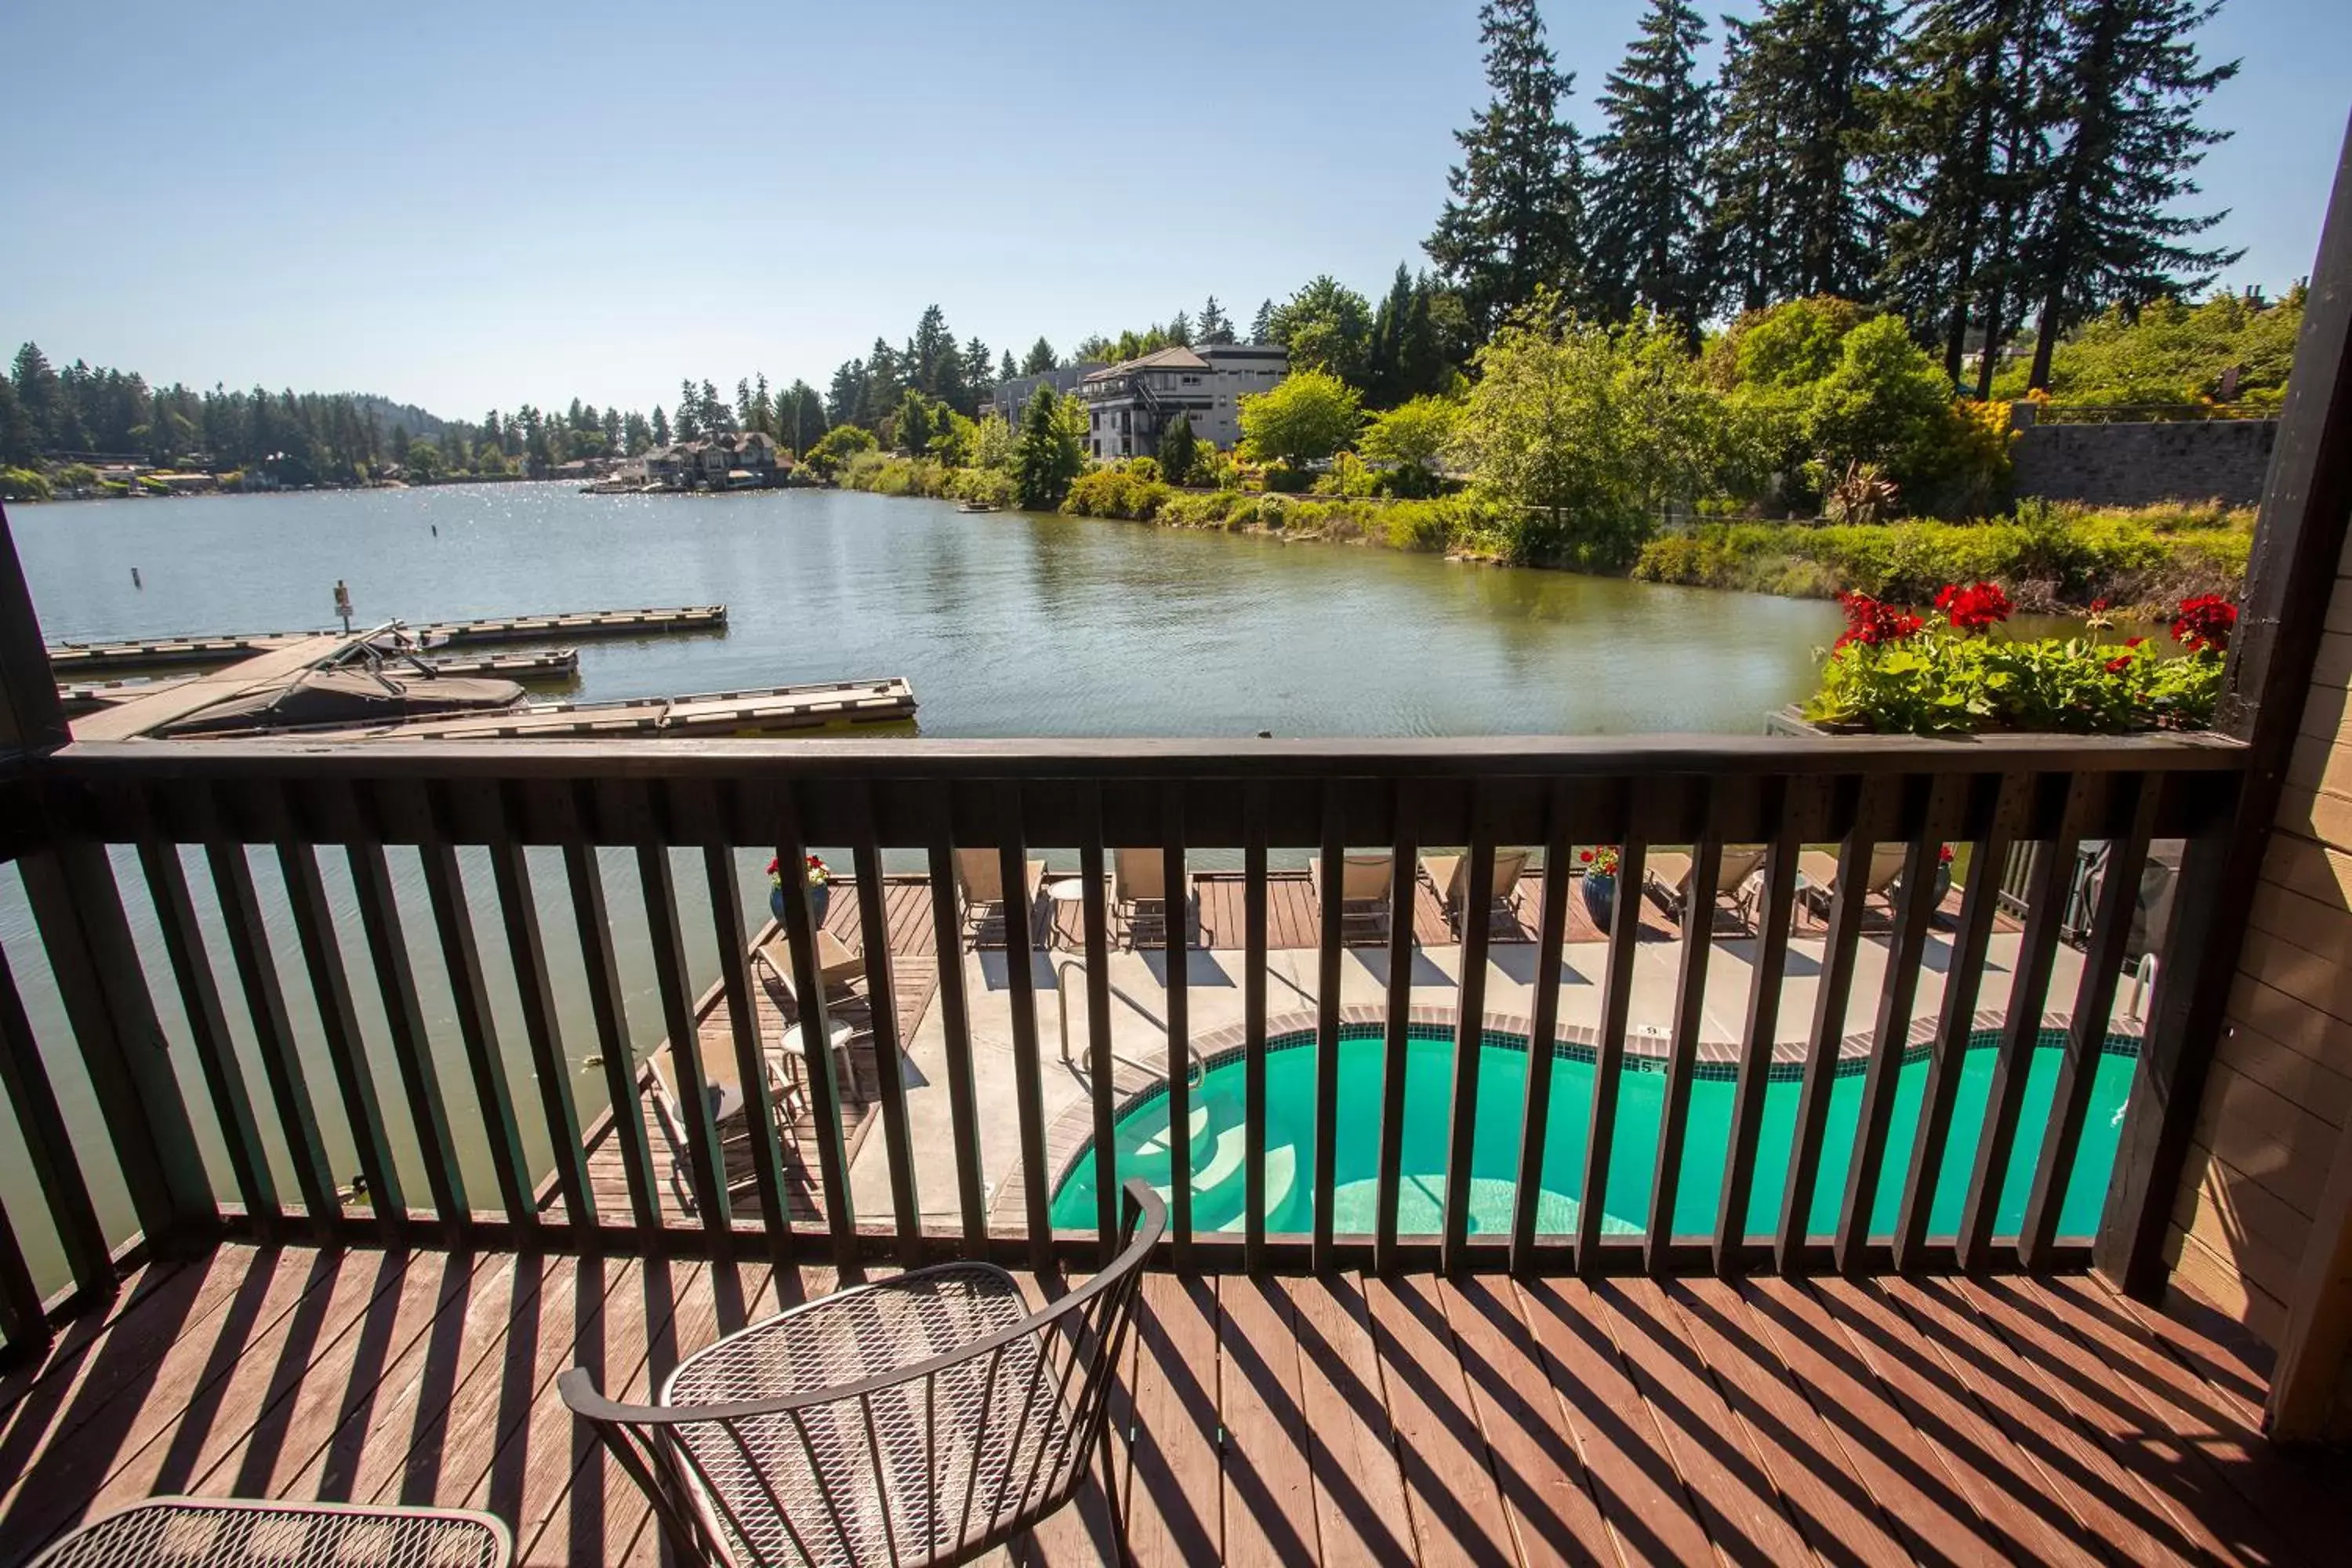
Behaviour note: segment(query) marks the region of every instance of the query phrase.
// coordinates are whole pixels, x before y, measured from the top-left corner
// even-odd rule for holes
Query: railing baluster
[[[959,886],[952,831],[952,795],[944,790],[928,797],[932,803],[932,831],[928,847],[928,868],[950,1112],[954,1165],[963,1240],[968,1250],[978,1250],[987,1237],[987,1197],[979,1139],[969,1009],[966,992]]]
[[[373,973],[426,1181],[439,1222],[460,1241],[471,1231],[471,1214],[429,1033],[425,1025],[394,884],[382,843],[373,838],[348,846],[347,857]]]
[[[1816,1003],[1791,1137],[1790,1154],[1774,1244],[1774,1268],[1784,1276],[1800,1271],[1807,1240],[1829,1110],[1840,1061],[1874,840],[1864,807],[1867,781],[1856,780],[1842,791],[1853,810],[1842,836]]]
[[[1318,898],[1319,912],[1313,1179],[1312,1268],[1320,1273],[1331,1268],[1334,1247],[1339,1002],[1343,928],[1341,900],[1343,889],[1345,849],[1341,816],[1343,791],[1339,781],[1326,781],[1323,790]]]
[[[1712,780],[1701,780],[1697,837],[1694,842],[1684,897],[1682,947],[1671,1028],[1661,1125],[1643,1247],[1644,1268],[1653,1276],[1662,1276],[1667,1271],[1697,1051],[1708,965],[1712,957],[1715,893],[1724,848],[1714,823],[1716,787]],[[1623,889],[1638,900],[1645,895],[1640,887]]]
[[[1244,1267],[1255,1273],[1264,1268],[1267,1216],[1265,1212],[1266,1075],[1266,975],[1268,936],[1266,791],[1265,784],[1252,782],[1244,791]]]
[[[1108,974],[1108,912],[1100,784],[1089,784],[1077,818],[1083,840],[1080,845],[1089,1050],[1090,1096],[1094,1138],[1099,1257],[1107,1267],[1118,1251],[1118,1197]]]
[[[14,1221],[4,1202],[0,1202],[0,1350],[11,1363],[23,1365],[45,1350],[53,1341],[42,1296],[26,1263]]]
[[[1396,1269],[1406,1089],[1410,1043],[1412,972],[1415,952],[1414,921],[1417,899],[1419,787],[1412,779],[1399,779],[1394,785],[1389,942],[1375,1223],[1375,1270],[1386,1274]]]
[[[258,1236],[274,1241],[278,1234],[283,1216],[262,1136],[253,1116],[253,1100],[238,1060],[176,845],[148,837],[139,844],[139,853],[196,1057],[221,1133],[234,1184]]]
[[[1038,1036],[1031,942],[1033,912],[1020,784],[1007,780],[998,789],[998,853],[1004,912],[1007,994],[1012,1022],[1017,1109],[1022,1160],[1024,1216],[1033,1268],[1042,1272],[1050,1267],[1052,1256]]]
[[[1572,875],[1569,816],[1570,785],[1558,780],[1550,786],[1533,1005],[1528,1040],[1528,1065],[1510,1246],[1510,1271],[1523,1276],[1533,1272],[1542,1175],[1548,1139],[1550,1090],[1553,1079],[1568,896]]]
[[[1169,1063],[1167,1101],[1170,1120],[1171,1259],[1179,1270],[1190,1266],[1192,1234],[1192,1203],[1190,1088],[1189,982],[1192,894],[1185,840],[1185,803],[1182,784],[1170,781],[1161,789],[1163,889],[1170,902],[1163,931]]]
[[[862,1278],[843,1129],[843,1097],[830,1041],[830,1020],[816,946],[816,926],[803,873],[807,848],[795,787],[785,780],[777,788],[779,867],[790,869],[782,879],[785,932],[793,969],[793,986],[803,1036],[811,1117],[825,1221],[837,1269],[849,1278]]]
[[[634,1224],[649,1237],[661,1225],[651,1153],[635,1075],[635,1061],[596,845],[581,837],[565,842],[563,853],[570,895],[583,961],[585,984],[599,1045],[614,1137],[620,1149]]]
[[[1480,1071],[1483,1058],[1485,1001],[1495,876],[1491,790],[1482,782],[1473,782],[1470,803],[1471,825],[1465,905],[1460,913],[1460,965],[1451,1095],[1448,1152],[1442,1213],[1441,1267],[1450,1274],[1462,1270],[1467,1240]]]
[[[0,951],[0,1081],[22,1136],[26,1158],[51,1218],[79,1295],[89,1300],[102,1300],[114,1294],[117,1280],[105,1231],[95,1209],[43,1058],[5,951]]]
[[[1972,842],[1969,879],[1954,938],[1922,1091],[1917,1123],[1894,1237],[1893,1262],[1898,1273],[1916,1268],[1926,1243],[1967,1052],[1970,1047],[1990,933],[2001,902],[2001,887],[2017,823],[2031,796],[2031,776],[2014,773],[1979,784],[1996,792],[1986,827]]]
[[[2080,824],[2087,805],[2090,784],[2086,774],[2046,776],[2042,788],[2065,791],[2063,810],[2055,831],[2040,843],[2031,878],[2031,900],[1988,1094],[1988,1101],[1957,1237],[1959,1267],[1972,1272],[1986,1265],[2004,1187],[2028,1076],[2039,1042],[2049,981],[2053,973],[2074,867]]]
[[[279,862],[321,1030],[321,1037],[354,1142],[356,1156],[385,1245],[397,1245],[408,1231],[408,1216],[404,1184],[389,1148],[380,1103],[351,994],[343,954],[337,941],[314,849],[290,834],[277,844]]]
[[[503,799],[493,802],[488,853],[526,1038],[560,1189],[572,1224],[583,1229],[595,1226],[597,1218],[588,1177],[580,1121],[572,1096],[570,1065],[562,1042],[526,848],[516,839],[511,805]]]
[[[870,795],[861,791],[856,801],[857,833],[852,850],[887,1161],[892,1185],[894,1219],[900,1261],[911,1265],[919,1259],[921,1235],[921,1208],[907,1102],[895,977],[895,963],[883,868]]]
[[[2090,1093],[2102,1055],[2136,910],[2160,795],[2160,781],[2150,774],[2129,775],[2118,787],[2129,792],[2130,825],[2124,838],[2110,840],[2092,927],[2085,946],[2074,1010],[2053,1089],[2050,1117],[2023,1215],[2019,1242],[2020,1261],[2028,1270],[2047,1268],[2088,1110]]]
[[[1628,799],[1626,830],[1622,838],[1596,1050],[1586,1153],[1578,1203],[1574,1266],[1577,1273],[1590,1278],[1599,1270],[1602,1226],[1633,980],[1633,968],[1639,937],[1645,847],[1634,830],[1638,805]]]
[[[315,1111],[298,1051],[259,907],[244,844],[216,838],[205,845],[207,858],[235,965],[238,973],[263,1069],[314,1234],[323,1243],[333,1240],[341,1211],[331,1172],[319,1135]]]
[[[655,840],[636,845],[638,872],[678,1109],[686,1119],[687,1184],[716,1257],[733,1257],[733,1238],[717,1135],[700,1060],[698,1033],[686,979],[686,964],[668,848]]]
[[[1864,1082],[1843,1197],[1833,1241],[1834,1268],[1849,1277],[1862,1274],[1903,1060],[1908,1048],[1916,997],[1926,942],[1933,922],[1942,842],[1937,826],[1948,815],[1939,808],[1952,779],[1915,778],[1909,782],[1918,819],[1904,825],[1908,837],[1893,931]]]
[[[2211,1029],[2200,1026],[2200,1014],[2218,1005],[2212,972],[2234,963],[2234,950],[2222,930],[2219,895],[2231,865],[2244,782],[2236,775],[2170,776],[2167,785],[2182,795],[2182,858],[2171,898],[2171,913],[2155,948],[2161,961],[2119,1133],[2114,1177],[2095,1245],[2095,1265],[2116,1287],[2142,1300],[2158,1300],[2170,1270],[2163,1249],[2215,1042]]]
[[[469,904],[455,847],[446,834],[441,813],[435,811],[434,834],[418,849],[459,1034],[499,1192],[509,1222],[525,1236],[536,1236],[541,1222],[527,1182],[528,1163],[520,1142],[509,1089],[493,1021]]]
[[[1801,851],[1797,786],[1791,778],[1771,779],[1765,792],[1766,821],[1773,825],[1767,847],[1760,896],[1759,941],[1738,1064],[1722,1184],[1712,1244],[1712,1266],[1717,1278],[1731,1279],[1745,1272],[1748,1212],[1752,1205],[1757,1160],[1785,987],[1788,949],[1795,913],[1797,864]]]
[[[759,1214],[772,1264],[776,1268],[789,1268],[793,1249],[782,1152],[778,1140],[776,1107],[769,1088],[749,967],[748,944],[731,848],[708,842],[702,847],[704,877],[741,1099],[744,1136],[750,1141]],[[779,864],[788,889],[803,862],[789,859]],[[822,1033],[814,1040],[803,1033],[803,1049],[812,1052],[824,1048]]]

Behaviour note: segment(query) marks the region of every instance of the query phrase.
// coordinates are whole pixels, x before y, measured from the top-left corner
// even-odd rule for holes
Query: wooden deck
[[[1095,1482],[1010,1558],[1072,1564],[1116,1560],[1114,1528],[1136,1563],[1526,1563],[1564,1562],[2320,1563],[2340,1562],[2352,1519],[2352,1465],[2340,1451],[2273,1449],[2255,1430],[2263,1373],[2200,1328],[2198,1309],[2153,1313],[2084,1279],[1718,1282],[1151,1276],[1114,1411],[1116,1506]],[[129,1280],[112,1310],[71,1325],[44,1361],[0,1378],[0,1566],[16,1562],[80,1519],[160,1491],[486,1507],[511,1522],[526,1563],[656,1563],[657,1545],[641,1494],[583,1438],[551,1388],[575,1361],[637,1397],[683,1355],[772,1310],[835,1288],[830,1271],[609,1258],[229,1247],[189,1264],[152,1266]]]
[[[899,1041],[910,1041],[938,989],[939,978],[929,884],[922,878],[885,877],[885,900],[892,952],[891,964]],[[853,1081],[845,1083],[841,1110],[845,1142],[853,1162],[871,1126],[878,1092],[870,1016],[862,1000],[839,1009],[855,1032],[849,1046]],[[583,1131],[591,1193],[599,1215],[626,1215],[631,1207],[624,1156],[608,1113]],[[814,1127],[798,1118],[784,1148],[790,1212],[795,1224],[818,1225],[824,1218]],[[697,1002],[697,1034],[704,1058],[730,1083],[736,1076],[731,1015],[723,985],[713,984]],[[681,1183],[672,1179],[670,1157],[648,1099],[641,1092],[636,1105],[655,1162],[656,1199],[664,1225],[691,1225],[694,1219],[681,1201]],[[752,967],[752,1002],[762,1044],[779,1041],[789,1022],[779,997],[756,963]],[[832,899],[825,927],[854,952],[864,952],[856,888],[844,882]],[[541,1208],[561,1206],[561,1193],[551,1176],[539,1189]],[[641,1091],[649,1081],[650,1068],[638,1079]]]

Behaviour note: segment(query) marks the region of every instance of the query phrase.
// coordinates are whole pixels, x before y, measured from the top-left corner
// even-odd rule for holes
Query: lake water
[[[8,520],[48,639],[303,628],[330,624],[334,583],[348,583],[362,622],[709,603],[730,608],[724,634],[581,643],[580,699],[628,698],[890,674],[913,682],[926,736],[1360,736],[1757,730],[1767,711],[1804,694],[1840,619],[1832,605],[1462,564],[1391,552],[1024,514],[964,515],[945,502],[809,490],[701,498],[591,498],[552,484],[23,506]],[[401,1110],[343,857],[319,857],[398,1163],[420,1194],[416,1151]],[[427,1025],[461,1131],[467,1079],[415,852],[389,851]],[[273,852],[249,855],[314,1101],[334,1098]],[[604,861],[634,1046],[642,1053],[662,1036],[633,862],[608,851]],[[508,952],[488,910],[476,926],[510,1086],[533,1157],[545,1156]],[[43,1039],[66,1038],[53,984],[13,868],[0,872],[0,942]],[[52,1060],[58,1095],[112,1233],[131,1228],[98,1102],[76,1062]],[[202,1098],[175,991],[134,858],[117,852],[118,880],[183,1082]],[[45,1289],[66,1282],[62,1258],[32,1188],[13,1121],[0,1111],[0,1193]],[[559,998],[583,995],[567,895],[551,851],[532,851],[533,885]],[[674,863],[694,978],[714,977],[719,963],[698,857]],[[568,1007],[559,1021],[583,1121],[605,1104],[585,1009]],[[212,931],[212,962],[254,1093],[263,1082],[226,944]],[[763,852],[744,853],[735,890],[750,919],[764,915]],[[478,1205],[496,1194],[481,1147],[469,1140],[459,1159]],[[355,1168],[337,1109],[320,1118],[336,1173]],[[478,908],[489,895],[487,862],[466,850],[461,868]],[[200,912],[213,905],[201,855],[184,855]],[[282,1194],[296,1191],[282,1141],[264,1128]],[[207,1147],[220,1191],[232,1191],[217,1146]]]

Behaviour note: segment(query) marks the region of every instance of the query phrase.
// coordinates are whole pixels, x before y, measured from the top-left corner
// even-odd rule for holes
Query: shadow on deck
[[[2352,1477],[2340,1452],[2274,1450],[2257,1433],[2263,1372],[2204,1330],[2193,1306],[2157,1314],[2081,1278],[1787,1282],[1381,1279],[1349,1274],[1304,1279],[1150,1275],[1111,1421],[1115,1507],[1097,1479],[1010,1558],[1084,1564],[1116,1559],[1115,1528],[1134,1562],[1528,1563],[1559,1560],[1904,1561],[2337,1563],[2352,1520]],[[485,1507],[510,1522],[524,1563],[655,1563],[659,1549],[642,1495],[579,1430],[551,1387],[562,1368],[587,1364],[608,1390],[641,1398],[681,1356],[748,1322],[834,1288],[833,1273],[721,1262],[226,1247],[193,1263],[152,1266],[128,1280],[111,1310],[76,1321],[44,1359],[0,1382],[0,1563],[12,1563],[78,1521],[160,1491]]]

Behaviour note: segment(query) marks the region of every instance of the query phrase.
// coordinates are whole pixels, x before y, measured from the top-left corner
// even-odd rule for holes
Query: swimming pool
[[[1265,1063],[1267,1231],[1280,1234],[1313,1227],[1315,1037],[1305,1030],[1270,1037]],[[1445,1182],[1454,1047],[1451,1028],[1415,1025],[1408,1037],[1399,1233],[1433,1234],[1439,1230]],[[1514,1198],[1528,1062],[1525,1037],[1487,1032],[1481,1047],[1469,1207],[1471,1234],[1507,1235]],[[1349,1025],[1340,1030],[1333,1228],[1341,1235],[1373,1231],[1384,1039],[1379,1026]],[[1239,1232],[1244,1224],[1243,1059],[1234,1051],[1218,1056],[1191,1094],[1194,1228]],[[1662,1060],[1630,1057],[1623,1074],[1604,1198],[1604,1231],[1636,1233],[1645,1225],[1666,1080]],[[2079,1153],[2066,1190],[2057,1233],[2072,1239],[2094,1235],[2108,1188],[2137,1053],[2134,1042],[2111,1038],[2098,1058]],[[1576,1216],[1595,1067],[1588,1047],[1557,1047],[1537,1228],[1549,1234],[1570,1231]],[[1733,1068],[1703,1063],[1692,1085],[1688,1131],[1672,1228],[1677,1236],[1711,1233],[1718,1206],[1735,1087]],[[1989,1097],[1997,1036],[1979,1031],[1967,1049],[1927,1230],[1947,1238],[1956,1231]],[[2018,1230],[2049,1115],[2064,1036],[2045,1029],[2032,1060],[2016,1137],[1994,1224],[1997,1236]],[[1766,1234],[1777,1226],[1801,1085],[1801,1068],[1777,1064],[1770,1073],[1747,1230]],[[1842,1063],[1833,1085],[1809,1234],[1833,1234],[1856,1131],[1865,1063],[1857,1058]],[[1885,1159],[1870,1220],[1874,1236],[1891,1233],[1900,1201],[1927,1073],[1926,1052],[1916,1048],[1900,1069]],[[1143,1176],[1167,1194],[1172,1167],[1164,1085],[1131,1101],[1114,1126],[1117,1174]],[[1056,1227],[1092,1228],[1096,1220],[1097,1162],[1090,1145],[1074,1159],[1051,1201]]]

